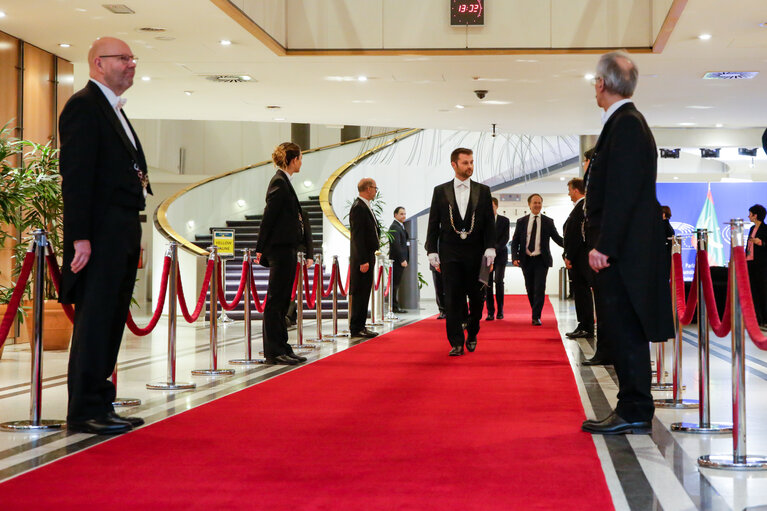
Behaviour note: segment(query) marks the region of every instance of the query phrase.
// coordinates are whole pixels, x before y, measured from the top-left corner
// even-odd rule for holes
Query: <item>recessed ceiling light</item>
[[[701,34],[697,37],[701,40],[710,40],[712,37],[712,35],[707,33],[702,33],[704,34]]]
[[[81,8],[75,8],[75,11],[80,12],[87,12],[87,9]]]
[[[675,180],[677,180],[680,178],[677,176],[673,176],[674,181]]]
[[[357,77],[357,80],[361,82],[364,82],[368,80],[367,76],[362,75]]]
[[[59,43],[59,47],[64,48],[70,48],[71,46],[71,44],[67,43]]]
[[[690,105],[685,107],[686,108],[691,109],[695,109],[702,110],[715,108],[713,106],[697,105]]]
[[[368,99],[364,100],[352,100],[352,103],[357,104],[371,104],[375,103],[375,100],[371,100]]]
[[[313,183],[312,182],[311,180],[305,180],[303,183],[304,187],[309,188],[311,187]]]
[[[457,104],[456,103],[455,108],[460,109],[464,109],[465,107],[463,105]]]
[[[191,90],[185,90],[184,93],[185,95],[190,96],[195,92]]]
[[[237,206],[241,208],[244,208],[247,204],[247,202],[243,199],[239,199],[236,203]]]
[[[565,177],[560,177],[559,179],[560,181],[564,181],[565,179]]]
[[[220,39],[219,44],[223,46],[228,46],[232,44],[233,43],[229,40],[221,40]]]
[[[2,11],[0,11],[0,18],[2,18],[6,17],[6,13]]]
[[[248,75],[241,75],[240,78],[245,81],[251,81],[252,79],[252,77]]]
[[[272,120],[276,121],[285,121],[286,119],[282,117],[277,117]]]
[[[717,128],[722,128],[724,125],[721,123],[716,123],[715,126]]]
[[[588,80],[592,80],[595,78],[595,74],[591,73],[588,73],[584,75],[584,79]]]
[[[481,103],[488,105],[508,105],[512,103],[510,101],[490,100],[481,101]]]
[[[141,79],[143,81],[150,81],[151,79],[151,77],[149,76],[142,76]]]
[[[694,126],[697,124],[693,122],[678,122],[680,123],[676,123],[680,126],[688,127],[689,126]]]
[[[539,61],[535,59],[534,59],[516,59],[516,62],[523,63],[535,63]]]

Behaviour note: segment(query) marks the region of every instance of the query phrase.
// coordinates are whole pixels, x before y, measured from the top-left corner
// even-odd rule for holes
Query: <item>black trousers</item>
[[[486,292],[486,304],[488,316],[495,315],[496,309],[498,314],[503,314],[504,299],[504,279],[508,256],[507,252],[502,252],[498,251],[496,257],[493,272],[488,284]],[[495,304],[494,301],[494,294],[495,296]]]
[[[757,261],[747,261],[750,286],[757,320],[760,325],[767,323],[767,269]]]
[[[570,273],[572,281],[572,293],[575,301],[576,315],[578,322],[578,328],[590,333],[594,333],[594,310],[591,286],[591,270],[588,264],[587,257],[583,256],[571,261],[572,267]]]
[[[595,280],[597,274],[591,271],[592,280],[591,280],[594,299],[594,306],[596,317],[596,342],[595,351],[593,357],[598,360],[613,361],[613,348],[610,336],[608,335],[607,328],[604,324],[604,318],[608,317],[609,311],[603,311],[603,302],[598,298],[601,292],[595,284]]]
[[[288,342],[288,334],[285,320],[291,301],[292,290],[295,277],[297,254],[296,249],[289,246],[273,248],[267,256],[270,268],[266,304],[264,308],[262,327],[262,336],[265,358],[271,358],[292,353],[293,351]]]
[[[75,286],[75,310],[74,327],[68,367],[68,389],[69,395],[67,421],[83,421],[100,417],[114,410],[112,403],[115,397],[115,388],[110,378],[115,367],[134,288],[140,250],[141,228],[137,211],[112,205],[100,219],[100,224],[91,241],[91,255]]]
[[[432,273],[433,281],[435,292],[435,297],[438,309],[441,313],[445,313],[445,303],[444,288],[442,276],[441,272],[436,271],[433,266],[429,265],[430,269]]]
[[[404,272],[405,268],[401,266],[401,263],[394,262],[392,266],[393,273],[392,274],[392,279],[393,279],[391,292],[393,293],[392,300],[393,298],[393,308],[398,309],[399,307],[399,301],[398,297],[400,286]]]
[[[522,265],[522,269],[528,298],[532,311],[532,319],[540,319],[545,297],[545,289],[547,273],[549,268],[545,259],[541,256],[536,256],[532,257],[528,256]]]
[[[478,256],[467,255],[462,261],[443,262],[440,267],[442,276],[445,294],[446,328],[447,336],[451,346],[456,347],[463,346],[465,340],[462,322],[467,321],[467,337],[476,337],[480,329],[480,322],[484,305],[484,290],[482,285],[478,280],[482,256],[481,252]],[[467,313],[467,298],[468,300],[468,316]]]
[[[614,265],[598,272],[595,277],[596,295],[599,311],[610,313],[600,315],[598,328],[609,338],[612,345],[612,358],[619,385],[618,402],[615,411],[623,419],[630,422],[651,420],[654,413],[654,402],[650,391],[651,381],[650,357],[648,344],[651,340],[645,337],[640,320],[634,309],[627,291],[617,269]]]
[[[375,264],[375,256],[372,254],[369,260],[369,270],[363,274],[358,267],[365,262],[352,261],[351,266],[350,287],[351,303],[350,326],[350,332],[355,333],[359,332],[365,329],[365,325],[368,313],[368,307],[374,280]]]

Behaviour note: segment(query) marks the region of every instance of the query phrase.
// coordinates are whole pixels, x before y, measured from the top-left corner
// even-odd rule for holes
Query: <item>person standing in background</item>
[[[492,197],[493,212],[495,219],[496,242],[495,245],[496,254],[493,272],[491,272],[491,277],[488,281],[486,300],[487,314],[486,320],[491,321],[495,319],[503,319],[504,293],[504,280],[508,257],[508,250],[507,246],[509,239],[510,222],[508,218],[498,214],[498,207],[499,203],[497,197]],[[493,284],[495,284],[495,305],[493,298]]]
[[[573,293],[578,324],[574,330],[565,334],[569,338],[592,338],[594,334],[594,311],[591,287],[591,270],[588,264],[588,254],[583,232],[584,213],[583,208],[585,193],[585,184],[582,178],[573,178],[567,184],[569,196],[574,206],[563,228],[564,249],[563,256],[566,266],[571,272]]]
[[[394,220],[391,225],[389,231],[392,236],[389,248],[389,259],[393,261],[392,272],[393,270],[393,288],[389,291],[393,293],[392,299],[392,310],[396,313],[407,312],[399,307],[399,291],[402,278],[405,269],[408,265],[409,256],[408,249],[408,235],[404,225],[406,217],[406,209],[400,206],[394,209]]]
[[[380,228],[373,212],[371,202],[376,196],[378,189],[375,181],[371,178],[362,178],[358,184],[358,196],[353,203],[349,214],[350,222],[350,262],[351,266],[350,287],[351,302],[350,321],[350,337],[372,338],[379,335],[365,327],[369,302],[375,276],[375,253],[380,247]]]
[[[765,327],[767,322],[767,229],[764,225],[764,221],[767,211],[761,204],[756,204],[749,208],[748,218],[754,225],[750,228],[747,240],[746,255],[751,290],[757,321],[761,327]]]

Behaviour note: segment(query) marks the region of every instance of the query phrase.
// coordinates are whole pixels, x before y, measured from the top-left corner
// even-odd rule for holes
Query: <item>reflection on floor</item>
[[[669,431],[672,422],[698,422],[698,409],[681,410],[657,409],[652,436],[593,437],[617,510],[767,510],[767,471],[749,473],[698,468],[696,461],[701,454],[733,452],[731,435],[694,435]],[[151,423],[291,370],[300,370],[300,366],[230,365],[228,360],[244,358],[245,350],[242,321],[219,325],[219,367],[236,369],[234,376],[218,377],[192,376],[191,370],[209,367],[208,326],[202,323],[178,326],[177,381],[195,381],[197,388],[187,391],[155,391],[146,389],[146,383],[165,381],[167,373],[167,326],[161,321],[154,333],[144,338],[127,335],[119,357],[118,396],[141,398],[143,404],[118,411],[139,416]],[[64,431],[34,434],[0,432],[0,481],[105,440],[101,437]],[[617,387],[614,373],[610,367],[583,367],[579,363],[594,352],[590,342],[566,340],[563,333],[575,327],[574,304],[570,301],[560,301],[552,297],[563,339],[588,417],[604,417],[615,403]],[[30,351],[28,345],[9,345],[0,361],[0,422],[29,418]],[[767,454],[767,394],[767,355],[748,342],[747,347],[747,402],[748,454]],[[730,340],[711,336],[711,417],[713,422],[731,422],[731,389]],[[43,419],[64,419],[66,407],[66,352],[45,352]],[[682,382],[686,385],[685,398],[697,399],[697,335],[694,327],[684,333]],[[309,363],[354,345],[347,337],[326,343],[308,352]],[[436,313],[434,302],[424,304],[422,310],[399,315],[399,321],[378,330],[385,331]],[[253,353],[260,351],[260,324],[254,322]],[[315,324],[310,322],[303,328],[307,338],[314,336]],[[666,368],[671,369],[671,345],[667,350]],[[322,328],[325,335],[330,334],[330,324],[326,321]],[[657,398],[671,397],[669,392],[657,392]],[[137,318],[140,325],[146,318]]]

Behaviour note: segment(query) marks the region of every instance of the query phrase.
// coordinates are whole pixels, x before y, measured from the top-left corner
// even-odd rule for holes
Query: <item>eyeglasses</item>
[[[118,58],[122,63],[126,65],[132,63],[137,63],[138,58],[132,55],[118,54],[114,55],[100,55],[99,58]]]
[[[369,186],[368,188],[377,190],[380,189],[376,186]]]

